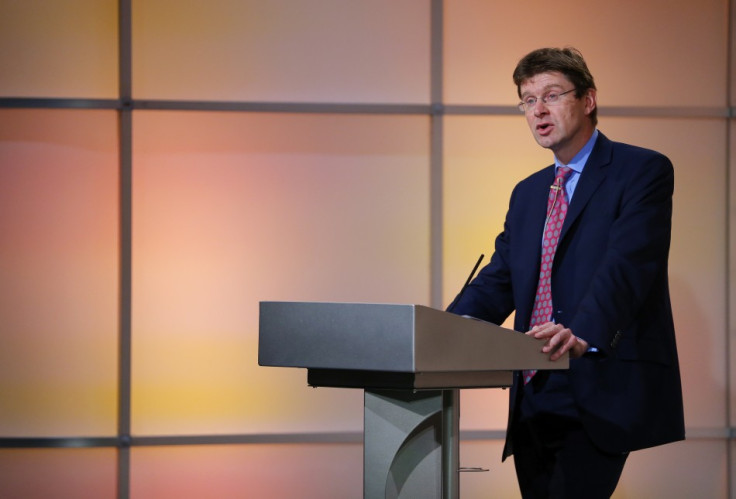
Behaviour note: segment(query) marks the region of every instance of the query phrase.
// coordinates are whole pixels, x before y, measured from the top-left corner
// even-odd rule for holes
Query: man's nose
[[[547,113],[548,109],[546,104],[542,99],[538,99],[534,105],[533,110],[533,114],[536,116],[540,116]]]

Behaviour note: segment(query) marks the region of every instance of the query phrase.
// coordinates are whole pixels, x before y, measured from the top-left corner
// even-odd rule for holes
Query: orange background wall
[[[362,395],[359,391],[307,388],[305,371],[257,366],[258,302],[264,300],[414,303],[442,308],[449,303],[480,253],[490,254],[515,182],[552,161],[550,153],[537,147],[517,110],[511,73],[518,58],[539,46],[577,46],[588,60],[599,90],[600,130],[611,138],[661,150],[675,163],[676,185],[670,275],[684,386],[687,441],[632,454],[615,497],[735,497],[736,336],[732,318],[734,152],[731,1],[690,2],[561,0],[553,5],[542,1],[424,0],[207,1],[137,0],[131,1],[131,72],[117,60],[120,36],[117,0],[0,1],[0,497],[115,497],[123,479],[131,497],[362,497]],[[461,465],[491,467],[491,473],[462,475],[463,497],[518,497],[512,463],[499,463],[508,393],[498,390],[463,390]],[[121,419],[128,419],[133,448],[117,448]],[[130,405],[120,399],[120,376],[130,369]],[[132,89],[133,111],[121,105],[120,79]],[[131,156],[130,190],[120,183],[125,155]],[[127,216],[131,219],[130,259],[121,248]],[[130,312],[123,306],[125,272],[130,271]],[[80,448],[53,448],[48,442],[69,442],[88,439]],[[121,350],[120,337],[129,323],[130,355]],[[131,119],[129,143],[121,140],[126,114]],[[48,444],[19,445],[38,437]],[[121,477],[121,459],[130,465]]]

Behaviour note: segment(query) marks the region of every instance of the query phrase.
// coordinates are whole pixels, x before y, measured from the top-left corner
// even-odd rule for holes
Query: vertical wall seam
[[[729,497],[736,498],[736,486],[731,472],[736,466],[733,461],[734,431],[731,411],[732,369],[731,360],[733,355],[731,337],[734,330],[732,304],[731,279],[733,262],[732,255],[733,248],[731,207],[732,203],[731,187],[732,154],[731,138],[733,115],[732,76],[733,67],[734,19],[733,0],[729,0],[726,5],[727,11],[726,20],[727,24],[726,69],[726,103],[728,111],[726,119],[725,133],[726,137],[725,144],[725,233],[726,248],[725,255],[726,276],[725,283],[725,319],[726,323],[725,340],[725,422],[728,429],[726,441],[726,488]]]
[[[117,434],[118,438],[117,459],[117,499],[127,499],[130,495],[130,452],[131,430],[131,346],[132,272],[132,35],[131,0],[119,0],[118,9],[118,32],[119,103],[119,194],[119,280],[118,383],[118,409]]]
[[[443,0],[432,0],[430,16],[430,123],[430,191],[429,195],[430,223],[430,270],[430,306],[439,309],[443,308],[443,188],[443,116],[444,112],[443,99]]]

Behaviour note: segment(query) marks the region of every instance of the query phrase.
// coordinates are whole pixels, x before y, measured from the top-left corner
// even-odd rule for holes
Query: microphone
[[[462,288],[456,298],[446,310],[447,312],[451,312],[454,308],[457,303],[458,302],[469,285],[484,257],[484,254],[481,254]]]

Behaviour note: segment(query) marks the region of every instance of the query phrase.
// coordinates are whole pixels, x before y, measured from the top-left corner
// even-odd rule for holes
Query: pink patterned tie
[[[553,261],[561,230],[568,208],[568,203],[565,193],[564,186],[567,179],[572,170],[568,167],[560,167],[555,178],[548,197],[547,214],[544,228],[539,279],[530,323],[530,327],[547,322],[552,319],[553,311],[551,288],[551,274]],[[536,370],[523,370],[524,384],[529,382],[536,373]]]

